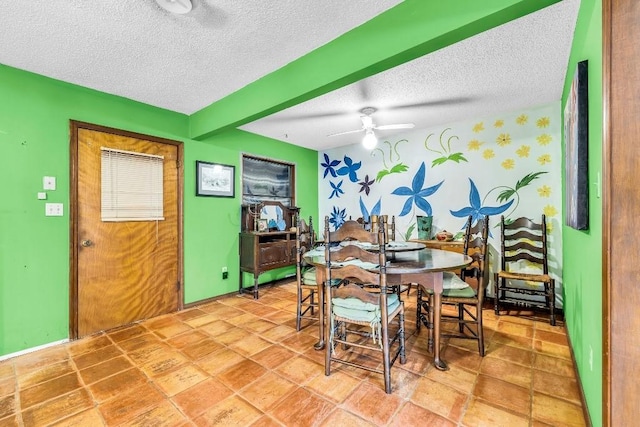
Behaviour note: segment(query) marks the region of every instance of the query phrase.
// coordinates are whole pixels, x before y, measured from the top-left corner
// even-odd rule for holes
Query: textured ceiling
[[[191,114],[298,58],[401,2],[397,0],[293,0],[268,2],[253,0],[193,0],[193,10],[187,15],[173,15],[161,9],[154,0],[49,0],[24,2],[14,1],[4,2],[0,16],[0,63],[75,84],[186,114]],[[359,134],[328,138],[328,134],[360,128],[359,111],[367,105],[379,109],[373,116],[377,124],[412,122],[419,128],[560,100],[579,0],[564,0],[555,5],[380,74],[246,125],[241,129],[318,150],[358,142]],[[380,132],[381,138],[390,137],[389,133]]]
[[[381,125],[410,122],[421,128],[535,106],[560,100],[562,92],[580,0],[564,0],[556,4],[374,76],[245,125],[240,129],[318,150],[357,143],[362,141],[363,133],[331,137],[326,135],[361,128],[360,110],[365,107],[375,107],[378,111],[373,114],[374,123]],[[404,131],[375,131],[381,141]]]
[[[4,1],[0,13],[0,63],[46,76],[186,114],[191,114],[277,69],[396,5],[401,0],[307,0],[269,1],[247,0],[193,0],[193,10],[187,15],[173,15],[161,9],[154,0],[45,0],[41,1]]]

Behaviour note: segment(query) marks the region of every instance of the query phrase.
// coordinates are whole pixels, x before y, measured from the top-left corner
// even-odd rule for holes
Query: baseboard
[[[186,304],[184,304],[183,309],[187,309],[205,304],[236,294],[237,296],[241,296],[237,289],[228,293],[200,300]],[[281,284],[288,283],[293,279],[295,279],[295,274],[291,275],[288,275],[282,278],[276,279],[272,281],[260,284],[259,285],[259,289],[264,286],[276,286]],[[253,291],[253,286],[242,288],[247,295]]]
[[[0,361],[6,360],[12,358],[44,349],[50,347],[56,346],[65,343],[69,342],[69,338],[35,347],[30,348],[13,353],[8,354],[0,356]]]

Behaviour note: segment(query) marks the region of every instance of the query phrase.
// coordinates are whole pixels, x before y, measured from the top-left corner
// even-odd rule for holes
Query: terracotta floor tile
[[[528,417],[530,406],[530,389],[523,387],[495,378],[480,374],[473,391],[473,395],[478,398],[492,403],[492,405],[502,407],[510,411],[518,413]]]
[[[319,375],[324,373],[324,366],[320,365],[314,361],[303,356],[297,356],[290,359],[276,368],[276,372],[298,384],[304,384]]]
[[[250,291],[242,295],[230,294],[208,303],[67,343],[0,361],[0,427],[55,425],[70,426],[152,426],[237,425],[270,426],[453,425],[468,426],[530,425],[534,427],[584,425],[575,372],[564,326],[550,327],[547,317],[517,310],[518,317],[507,315],[495,316],[492,309],[484,310],[486,357],[480,359],[475,340],[442,339],[443,356],[451,368],[444,372],[436,370],[427,347],[428,329],[415,330],[415,290],[405,298],[407,362],[404,366],[397,361],[391,370],[392,394],[384,393],[384,375],[333,362],[330,376],[324,376],[325,352],[312,349],[318,338],[317,320],[299,332],[295,330],[295,303],[297,290],[294,281],[261,286],[259,300],[254,300]],[[346,356],[379,369],[381,358],[355,350]]]
[[[335,407],[333,404],[302,388],[298,388],[288,395],[274,408],[269,413],[272,417],[286,426],[297,426],[304,427],[317,425],[323,421]]]
[[[533,396],[532,415],[533,419],[548,423],[555,426],[584,426],[585,422],[582,414],[582,410],[580,406],[573,404],[561,399],[534,392]]]
[[[56,427],[78,427],[95,426],[99,426],[103,425],[103,421],[102,417],[97,408],[94,408],[86,410],[66,418],[52,425]]]
[[[153,381],[166,395],[173,396],[209,378],[209,376],[196,366],[189,364],[155,377]]]
[[[278,375],[268,372],[240,391],[239,394],[259,409],[265,412],[273,407],[277,402],[297,388],[297,385]]]
[[[31,353],[28,353],[16,359],[14,364],[16,375],[20,376],[27,372],[31,372],[39,368],[49,365],[61,362],[65,360],[69,359],[69,354],[64,346],[55,346]]]
[[[8,395],[0,399],[0,419],[8,417],[16,412],[17,408],[15,395]]]
[[[429,412],[437,414],[455,422],[460,421],[464,411],[469,395],[444,384],[432,380],[428,378],[423,378],[417,382],[419,383],[411,397],[412,402],[430,411]]]
[[[237,391],[241,389],[256,380],[260,377],[265,374],[266,370],[252,360],[244,359],[244,360],[220,373],[216,376],[219,380],[233,390]]]
[[[580,395],[579,386],[576,380],[544,371],[534,370],[533,379],[533,391],[564,399],[579,405],[580,403]]]
[[[495,378],[499,379],[527,388],[531,387],[533,375],[532,368],[509,362],[505,360],[489,357],[485,357],[481,364],[480,373]]]
[[[144,348],[150,346],[157,345],[161,342],[159,338],[155,335],[149,332],[144,334],[133,337],[124,341],[119,342],[117,345],[124,351],[129,352],[133,352]]]
[[[115,425],[130,421],[139,415],[156,406],[163,402],[165,398],[156,388],[149,384],[143,384],[141,386],[121,392],[117,397],[110,400],[99,406],[99,409],[105,421],[109,425]]]
[[[209,408],[232,395],[233,391],[217,380],[211,378],[197,384],[173,397],[175,403],[190,419],[194,419],[200,415]]]
[[[207,338],[210,338],[209,335],[197,329],[194,329],[173,337],[165,341],[167,344],[175,348],[180,349],[190,345],[195,344]]]
[[[482,426],[501,427],[529,427],[529,418],[521,415],[515,414],[509,411],[492,405],[486,402],[472,398],[463,418],[462,425],[470,427]]]
[[[127,426],[132,427],[154,426],[173,427],[182,426],[188,419],[168,401],[162,401],[160,404],[130,420],[127,421]]]
[[[286,362],[296,356],[297,354],[290,350],[279,345],[272,345],[257,353],[251,356],[251,359],[260,365],[268,369],[273,369]]]
[[[498,344],[492,341],[490,348],[485,357],[491,357],[509,361],[513,363],[517,363],[527,367],[532,366],[533,358],[533,351],[508,345]]]
[[[40,405],[22,411],[22,419],[25,427],[49,425],[61,418],[70,416],[93,407],[93,401],[85,389],[77,389],[77,390],[48,401]]]
[[[207,337],[206,339],[194,343],[188,344],[181,348],[181,352],[185,355],[191,360],[197,360],[205,356],[220,350],[224,348],[224,346],[216,341]]]
[[[571,361],[566,359],[554,357],[539,353],[535,353],[534,360],[534,368],[540,370],[568,377],[575,377],[576,373]]]
[[[70,360],[63,360],[63,361],[44,366],[36,370],[26,372],[18,376],[18,383],[21,389],[25,389],[42,382],[48,381],[57,377],[71,373],[75,371],[74,367],[71,364]],[[4,395],[1,392],[0,396]]]
[[[122,355],[122,352],[114,345],[109,345],[96,350],[91,352],[85,353],[81,355],[74,357],[74,363],[76,364],[77,368],[81,370],[93,365],[100,363],[112,358]]]
[[[312,380],[306,383],[306,388],[313,391],[328,400],[337,403],[342,403],[362,381],[340,372],[335,372],[328,376],[324,375],[324,371],[319,375],[315,376]]]
[[[229,347],[235,351],[246,357],[249,357],[271,346],[273,344],[270,342],[265,340],[254,334],[251,334],[246,337],[239,340],[233,343],[229,344]]]
[[[342,407],[376,425],[386,425],[391,419],[393,415],[402,404],[402,400],[397,396],[393,394],[386,394],[384,390],[371,384],[363,381],[359,386],[347,399],[343,404]]]
[[[438,427],[455,427],[457,424],[441,416],[419,406],[415,405],[408,401],[393,418],[388,426],[399,427],[420,425]]]
[[[371,423],[347,411],[337,407],[320,425],[320,427],[333,427],[338,426],[361,427],[370,427],[374,425]]]
[[[123,356],[118,356],[105,362],[94,365],[80,371],[80,375],[85,384],[91,384],[122,371],[128,370],[133,367],[130,361]]]
[[[77,356],[84,353],[95,351],[99,349],[114,344],[106,335],[102,334],[97,334],[99,335],[90,336],[67,344],[68,353],[73,357]]]
[[[20,405],[23,410],[59,396],[81,388],[77,373],[76,371],[33,386],[20,391]]]
[[[0,398],[6,396],[15,392],[17,383],[16,378],[12,377],[7,377],[0,380]],[[37,376],[35,372],[32,376]]]
[[[193,421],[198,426],[235,426],[248,425],[255,421],[262,416],[261,412],[242,399],[236,396],[232,396],[213,406],[206,411],[199,417]]]
[[[471,393],[476,382],[477,374],[454,365],[450,365],[448,371],[441,371],[434,368],[427,373],[426,377],[438,382],[448,385],[464,393]]]
[[[122,372],[91,385],[88,387],[95,399],[99,402],[103,402],[119,395],[123,390],[127,390],[135,388],[147,383],[148,379],[136,367]]]
[[[116,343],[117,343],[148,333],[148,330],[139,324],[133,325],[111,331],[107,335]]]
[[[233,350],[227,349],[222,349],[221,351],[215,352],[196,361],[195,363],[199,366],[206,372],[211,375],[215,375],[244,360],[245,358]]]

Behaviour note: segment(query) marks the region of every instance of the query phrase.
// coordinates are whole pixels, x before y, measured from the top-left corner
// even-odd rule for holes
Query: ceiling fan
[[[377,143],[377,138],[373,130],[411,129],[415,127],[415,123],[406,123],[383,125],[376,125],[373,121],[372,114],[375,113],[376,109],[372,107],[366,107],[359,111],[363,114],[360,117],[363,126],[359,129],[341,132],[328,135],[328,137],[332,137],[354,133],[363,132],[365,133],[363,140],[363,145],[368,149],[374,148]]]

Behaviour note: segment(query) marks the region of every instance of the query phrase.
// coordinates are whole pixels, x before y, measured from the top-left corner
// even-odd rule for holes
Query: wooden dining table
[[[434,291],[434,328],[429,330],[429,342],[433,343],[434,365],[438,370],[448,370],[446,362],[440,357],[440,332],[441,296],[443,289],[443,272],[461,269],[472,262],[472,258],[466,255],[449,251],[427,248],[417,242],[401,242],[405,245],[397,245],[392,242],[386,246],[386,252],[391,254],[387,259],[387,285],[399,285],[411,283],[416,283]],[[316,267],[316,280],[318,288],[320,312],[319,317],[319,340],[314,347],[317,351],[323,349],[325,345],[325,335],[324,308],[326,267],[324,251],[310,251],[303,255],[305,261]]]

